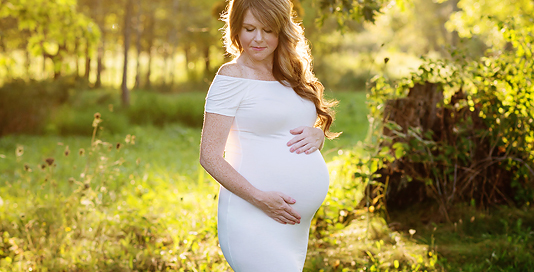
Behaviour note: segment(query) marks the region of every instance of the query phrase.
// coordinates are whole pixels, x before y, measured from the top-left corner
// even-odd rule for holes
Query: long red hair
[[[245,13],[248,9],[260,23],[271,28],[278,34],[279,42],[278,46],[274,53],[273,64],[273,76],[281,83],[285,85],[289,84],[298,95],[311,101],[315,104],[318,117],[315,125],[323,130],[326,137],[330,139],[337,137],[340,133],[332,133],[329,129],[334,120],[334,114],[332,107],[336,105],[338,101],[329,101],[324,98],[324,87],[315,76],[313,72],[310,48],[305,37],[303,28],[294,21],[293,6],[290,0],[230,0],[227,7],[227,11],[221,16],[225,23],[224,32],[224,43],[227,52],[235,57],[239,56],[243,51],[238,35],[242,28]]]

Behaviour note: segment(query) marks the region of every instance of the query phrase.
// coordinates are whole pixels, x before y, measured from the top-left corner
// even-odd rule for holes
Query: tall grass
[[[0,271],[165,271],[231,271],[218,247],[216,227],[216,209],[218,185],[198,164],[200,128],[165,122],[159,127],[152,125],[133,125],[128,121],[123,130],[110,133],[115,122],[128,119],[126,112],[116,105],[112,97],[104,97],[105,92],[83,93],[84,99],[72,104],[64,112],[77,116],[88,115],[83,136],[49,136],[13,135],[0,138],[0,267]],[[428,226],[409,222],[420,222],[421,214],[411,214],[399,221],[387,222],[371,210],[355,208],[362,197],[364,184],[354,184],[352,165],[346,165],[347,156],[364,156],[354,146],[363,139],[367,125],[365,120],[364,93],[330,93],[340,101],[335,131],[345,131],[339,139],[326,143],[324,151],[331,174],[331,185],[327,199],[313,221],[305,271],[450,271],[486,269],[500,269],[506,271],[520,271],[530,265],[532,233],[531,220],[525,217],[526,211],[510,218],[475,215],[476,219],[471,223],[469,214],[463,214],[463,224]],[[100,122],[93,127],[95,117],[91,110],[101,110]],[[461,256],[474,256],[475,252],[482,257],[475,263]],[[454,243],[461,244],[464,251],[456,250]],[[202,106],[203,95],[198,95],[197,102]],[[85,113],[73,109],[85,108]],[[113,111],[107,106],[115,105]],[[486,243],[492,248],[483,248]]]

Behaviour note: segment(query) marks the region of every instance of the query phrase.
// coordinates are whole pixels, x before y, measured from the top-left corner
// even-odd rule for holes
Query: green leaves
[[[534,24],[524,22],[533,22],[534,18],[530,15],[500,21],[494,18],[490,18],[500,27],[496,29],[510,45],[506,50],[488,51],[485,57],[470,59],[463,53],[456,51],[451,53],[452,60],[437,60],[425,59],[417,71],[406,78],[393,82],[384,77],[376,77],[371,80],[368,104],[371,108],[370,121],[375,127],[371,140],[377,150],[368,161],[382,160],[384,164],[369,170],[381,169],[383,174],[390,178],[391,185],[409,180],[419,182],[427,187],[427,195],[435,200],[446,214],[447,209],[457,201],[474,199],[483,205],[490,203],[514,202],[520,206],[534,198],[534,188],[531,184],[534,174],[534,112],[531,108],[534,104],[534,71],[533,48]],[[433,113],[438,121],[434,126],[424,127],[425,109],[431,109],[434,105],[426,105],[402,126],[389,120],[405,120],[397,116],[410,113],[406,96],[418,96],[417,92],[411,93],[416,85],[420,86],[430,84],[443,91],[444,98]],[[399,106],[398,112],[384,109],[393,105]],[[395,179],[393,172],[401,173],[402,177]],[[394,161],[389,158],[394,153]],[[428,103],[423,98],[421,103]]]
[[[365,21],[375,23],[376,17],[381,13],[381,9],[389,2],[382,0],[365,0],[361,1],[353,0],[313,0],[320,8],[322,14],[315,22],[320,26],[322,26],[325,19],[332,16],[337,20],[339,29],[343,31],[346,22],[351,20],[360,21]],[[401,5],[403,5],[404,1],[400,1]]]

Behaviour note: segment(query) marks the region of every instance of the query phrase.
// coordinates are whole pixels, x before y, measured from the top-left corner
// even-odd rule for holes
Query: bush
[[[492,52],[482,59],[469,60],[463,54],[453,53],[454,60],[426,60],[416,73],[396,83],[390,83],[384,78],[378,77],[373,80],[369,101],[376,126],[373,155],[368,161],[370,172],[362,175],[363,179],[369,179],[375,190],[369,197],[385,196],[388,204],[393,199],[403,200],[407,206],[432,198],[439,206],[443,216],[447,217],[447,211],[457,202],[472,202],[480,207],[497,204],[525,205],[534,198],[534,146],[532,142],[534,135],[532,104],[534,106],[534,63],[531,52],[524,48],[532,48],[532,37],[534,30],[533,26],[517,28],[513,21],[500,23],[500,30],[514,49],[502,52]],[[400,207],[396,201],[392,206]],[[418,93],[424,98],[417,99]]]
[[[15,80],[6,84],[0,88],[0,136],[15,133],[29,133],[33,134],[42,133],[49,113],[53,107],[63,104],[68,100],[70,91],[76,87],[76,81],[74,77],[64,77],[57,80],[36,81],[26,82],[22,80]]]
[[[132,101],[131,105],[126,112],[131,123],[141,125],[152,124],[160,127],[170,123],[181,123],[190,127],[202,127],[204,108],[204,101],[205,93],[186,93],[174,95],[157,95],[150,92],[135,92],[132,96]]]

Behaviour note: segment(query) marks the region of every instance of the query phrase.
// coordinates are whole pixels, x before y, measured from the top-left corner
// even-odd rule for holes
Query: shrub
[[[69,91],[76,87],[76,78],[69,76],[57,80],[35,81],[26,82],[22,80],[17,80],[4,84],[0,89],[0,136],[13,133],[41,133],[46,124],[48,114],[53,107],[66,102],[69,96]]]
[[[203,122],[204,102],[205,93],[185,93],[174,95],[158,95],[151,93],[139,91],[134,93],[131,106],[127,109],[126,113],[131,123],[141,125],[150,124],[158,126],[163,126],[170,123],[180,123],[192,127],[201,127]]]
[[[371,193],[369,197],[385,196],[388,204],[393,199],[402,200],[408,205],[431,198],[439,205],[443,216],[447,217],[447,211],[456,202],[470,201],[479,206],[504,203],[521,206],[534,198],[534,146],[533,113],[534,97],[534,63],[531,50],[534,27],[530,26],[517,27],[512,20],[500,23],[500,30],[514,49],[502,52],[492,52],[482,59],[470,60],[461,54],[453,53],[454,60],[426,60],[416,73],[396,83],[390,83],[384,78],[377,77],[373,80],[369,100],[376,127],[374,138],[374,155],[369,161],[371,171],[362,175],[374,185],[375,193]],[[423,94],[421,99],[416,99],[418,91]]]

